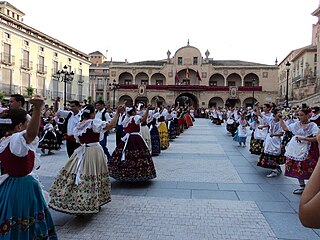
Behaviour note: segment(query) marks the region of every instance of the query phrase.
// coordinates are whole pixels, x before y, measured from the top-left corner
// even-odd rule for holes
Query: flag
[[[186,79],[189,79],[190,76],[188,68],[186,70]]]
[[[176,69],[175,79],[176,83],[179,83],[179,78],[177,70]]]
[[[197,80],[202,81],[202,80],[198,71],[198,69],[196,75]]]

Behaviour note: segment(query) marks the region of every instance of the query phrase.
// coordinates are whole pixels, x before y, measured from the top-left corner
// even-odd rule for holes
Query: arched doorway
[[[239,99],[227,99],[225,105],[227,107],[240,107],[241,105],[241,103]]]
[[[157,97],[153,97],[151,100],[151,105],[156,106],[156,102],[157,103],[157,107],[164,106],[166,105],[166,102],[164,98],[160,96],[155,96]]]
[[[141,102],[142,102],[146,105],[147,105],[149,101],[147,97],[142,96],[138,96],[135,100],[135,105],[136,105]]]
[[[119,105],[121,105],[125,102],[123,101],[126,101],[126,105],[129,106],[133,105],[133,101],[131,97],[127,95],[124,95],[120,97],[119,100]]]
[[[180,94],[176,99],[175,102],[177,104],[178,102],[180,106],[185,106],[185,104],[189,104],[187,105],[192,106],[196,109],[199,105],[197,97],[190,93],[184,93]]]
[[[248,106],[253,107],[253,104],[257,102],[257,100],[252,98],[253,97],[248,97],[250,98],[246,98],[243,102],[243,106],[246,107],[250,107]]]
[[[220,107],[224,107],[224,102],[222,98],[218,97],[214,97],[210,99],[208,104],[209,108],[213,107],[216,108]]]

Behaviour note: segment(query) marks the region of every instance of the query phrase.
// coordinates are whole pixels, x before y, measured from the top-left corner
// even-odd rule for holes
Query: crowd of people
[[[0,236],[4,239],[58,239],[48,207],[64,213],[79,215],[93,214],[98,213],[103,205],[111,201],[109,176],[119,181],[133,182],[146,181],[156,178],[156,168],[152,158],[168,148],[171,141],[193,125],[194,118],[193,109],[186,104],[182,106],[161,106],[156,102],[155,106],[139,103],[135,106],[127,106],[125,102],[113,112],[106,108],[103,101],[98,101],[93,104],[81,105],[79,101],[70,101],[68,107],[59,110],[59,98],[57,97],[52,107],[45,105],[43,98],[39,96],[33,97],[30,101],[32,108],[28,113],[23,109],[26,100],[20,95],[16,94],[11,97],[7,108],[0,108],[0,161],[1,165],[0,186],[0,209],[2,209],[0,216]],[[35,171],[40,168],[40,156],[37,152],[37,148],[41,149],[42,154],[54,154],[64,142],[66,146],[68,159],[52,184],[48,194],[43,188]],[[110,155],[107,145],[108,132],[116,129],[116,148]]]

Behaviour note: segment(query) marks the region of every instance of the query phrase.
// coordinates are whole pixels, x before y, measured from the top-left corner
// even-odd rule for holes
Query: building
[[[90,67],[90,80],[97,76],[97,67],[101,68],[99,73],[103,73],[103,68],[107,74],[104,77],[100,76],[100,87],[98,87],[99,82],[94,82],[97,94],[99,89],[101,91],[99,96],[111,105],[116,105],[125,101],[129,104],[134,104],[141,101],[148,103],[155,104],[155,100],[159,99],[161,104],[169,105],[178,103],[183,104],[186,102],[197,108],[201,107],[238,106],[248,106],[252,105],[253,101],[266,102],[275,102],[278,95],[277,77],[278,71],[278,66],[261,64],[235,60],[216,60],[209,58],[210,54],[208,50],[205,53],[205,57],[203,57],[199,49],[190,45],[188,41],[187,45],[177,50],[172,57],[170,51],[167,52],[167,58],[159,61],[123,62],[106,61],[101,64],[92,64]],[[109,94],[102,94],[106,91]]]
[[[279,65],[279,72],[278,76],[279,82],[279,90],[278,103],[285,105],[286,94],[287,96],[288,94],[289,106],[301,106],[304,104],[311,106],[320,105],[320,82],[319,78],[320,74],[319,71],[320,67],[318,58],[320,51],[319,37],[320,29],[320,6],[318,9],[313,12],[312,15],[318,17],[318,22],[312,26],[312,41],[310,45],[297,49],[291,51],[282,61]]]
[[[55,96],[60,96],[63,101],[74,99],[82,100],[88,95],[89,69],[90,63],[88,55],[78,50],[23,23],[24,13],[6,1],[0,1],[0,25],[1,47],[1,63],[0,86],[4,99],[8,99],[11,94],[18,93],[26,97],[27,102],[29,96],[33,94],[38,94],[44,96],[47,103],[51,104]],[[60,81],[57,77],[57,71],[66,70],[70,73],[73,72],[73,80],[66,83]],[[66,89],[66,99],[64,95]]]

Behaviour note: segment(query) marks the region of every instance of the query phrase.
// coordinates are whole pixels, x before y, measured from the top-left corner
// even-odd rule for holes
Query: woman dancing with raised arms
[[[32,116],[30,121],[27,120],[27,111],[20,109],[11,109],[4,113],[0,117],[0,127],[6,136],[0,140],[0,161],[4,171],[0,177],[0,239],[4,240],[19,239],[48,239],[52,240],[57,239],[57,237],[51,215],[45,202],[39,182],[32,176],[32,171],[37,168],[36,159],[39,155],[35,153],[38,145],[38,133],[40,122],[40,114],[41,108],[44,103],[43,98],[39,97],[33,97],[30,101],[33,106]]]

